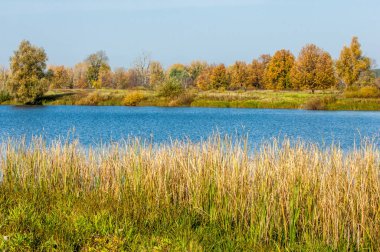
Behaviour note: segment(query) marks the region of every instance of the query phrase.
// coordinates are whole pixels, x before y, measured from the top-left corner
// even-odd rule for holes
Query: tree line
[[[274,90],[305,90],[342,89],[371,85],[375,85],[375,76],[371,69],[373,63],[370,58],[363,55],[360,44],[357,37],[353,37],[350,46],[344,46],[337,60],[333,60],[330,54],[312,43],[304,46],[296,58],[289,50],[282,49],[271,55],[265,54],[249,63],[238,61],[229,66],[222,64],[209,64],[203,61],[195,61],[188,65],[180,64],[175,64],[165,69],[160,62],[151,60],[150,56],[145,54],[138,58],[130,69],[123,68],[111,69],[107,55],[103,50],[90,55],[85,59],[73,67],[59,66],[47,66],[47,56],[44,49],[33,45],[28,41],[22,41],[18,48],[10,59],[10,69],[0,68],[0,89],[7,91],[21,103],[32,103],[49,89],[70,89],[74,88],[87,89],[109,88],[114,89],[128,89],[140,86],[149,89],[161,90],[165,93],[174,94],[189,88],[196,88],[200,90],[222,89],[227,90],[267,89]]]

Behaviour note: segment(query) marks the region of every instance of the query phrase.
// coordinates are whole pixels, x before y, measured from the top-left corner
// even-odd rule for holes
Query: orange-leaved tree
[[[268,89],[281,90],[288,89],[292,89],[293,87],[291,83],[290,76],[290,72],[294,64],[295,59],[292,53],[288,50],[283,49],[276,52],[271,59],[265,70],[264,76],[265,86]]]
[[[305,89],[312,90],[312,92],[317,89],[324,89],[332,87],[336,85],[336,79],[334,74],[334,70],[333,61],[330,55],[326,52],[319,48],[313,44],[307,44],[301,51],[291,71],[291,80],[293,88],[300,89]]]

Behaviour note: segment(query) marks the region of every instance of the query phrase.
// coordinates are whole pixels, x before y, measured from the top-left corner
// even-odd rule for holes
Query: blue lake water
[[[128,107],[103,107],[69,106],[26,107],[6,106],[0,106],[0,138],[10,137],[19,138],[24,136],[28,138],[33,135],[42,135],[48,140],[55,139],[59,136],[64,137],[74,130],[74,134],[83,145],[95,145],[119,140],[131,136],[153,140],[156,144],[176,139],[189,138],[194,141],[206,138],[218,130],[221,134],[240,135],[248,134],[251,143],[258,143],[269,138],[286,136],[292,138],[299,138],[310,141],[329,144],[333,142],[338,143],[345,148],[349,148],[362,137],[378,138],[380,131],[380,112],[355,112],[349,111],[335,112],[294,110],[242,109],[194,108]]]

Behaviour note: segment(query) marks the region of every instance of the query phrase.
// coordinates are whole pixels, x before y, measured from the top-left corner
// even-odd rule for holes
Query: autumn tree
[[[5,67],[1,66],[0,67],[0,91],[5,90],[6,90],[7,86],[7,84],[10,74],[9,72]]]
[[[191,79],[190,80],[190,75],[187,68],[182,64],[173,64],[172,67],[171,65],[167,71],[167,74],[169,79],[175,79],[181,83],[182,87],[186,88],[190,85]]]
[[[93,87],[98,89],[103,88],[114,88],[113,81],[113,74],[109,65],[103,64],[99,69],[97,80],[92,82],[92,85]]]
[[[219,64],[213,68],[210,74],[210,87],[215,89],[224,88],[228,88],[230,82],[228,74],[226,68],[224,64]]]
[[[49,77],[50,84],[50,88],[73,88],[73,72],[70,68],[66,68],[66,67],[62,65],[60,66],[50,66],[49,65],[48,70],[50,73],[50,79]]]
[[[211,85],[211,74],[215,66],[211,65],[209,66],[208,66],[204,69],[203,70],[196,79],[195,82],[195,84],[199,89],[204,90],[208,90],[212,88]]]
[[[124,89],[128,88],[128,74],[126,69],[122,68],[116,68],[113,75],[113,82],[115,86],[115,88],[120,89]]]
[[[86,75],[87,75],[87,80],[90,88],[91,87],[97,87],[99,86],[98,77],[99,79],[99,74],[101,70],[104,71],[109,68],[108,59],[107,54],[103,51],[99,51],[95,53],[90,55],[89,55],[85,61],[87,63],[88,67]]]
[[[82,62],[77,64],[76,64],[73,69],[73,87],[76,88],[88,88],[89,86],[89,82],[87,78],[87,74],[89,66],[87,63],[88,62]]]
[[[149,66],[149,83],[151,88],[153,88],[157,87],[164,82],[165,78],[165,75],[164,70],[160,62],[156,61],[152,61]]]
[[[242,61],[236,61],[233,65],[229,67],[230,84],[230,88],[235,89],[247,88],[249,85],[249,74],[248,67],[246,63]]]
[[[305,89],[312,90],[312,92],[317,89],[324,89],[332,87],[336,85],[336,79],[334,75],[334,70],[333,61],[330,55],[326,52],[319,48],[313,44],[309,44],[304,47],[301,51],[291,71],[291,80],[293,88],[300,89]]]
[[[258,59],[254,59],[250,65],[248,67],[248,83],[249,81],[248,87],[254,87],[260,89],[260,88],[264,88],[264,76],[265,70],[267,66],[271,59],[271,56],[267,54],[262,54]]]
[[[193,61],[187,69],[190,76],[190,85],[194,86],[196,83],[199,76],[205,71],[207,71],[208,66],[207,62],[201,61]]]
[[[20,44],[18,49],[10,59],[10,67],[12,74],[9,84],[10,91],[17,100],[25,104],[33,104],[38,98],[42,97],[43,93],[47,90],[47,83],[45,75],[47,56],[43,48],[40,48],[33,45],[28,41],[24,40]]]
[[[265,85],[267,89],[282,90],[287,89],[291,89],[292,87],[290,79],[290,72],[293,66],[295,59],[292,53],[288,50],[283,49],[276,52],[271,59],[265,71],[264,76]]]
[[[134,68],[131,68],[127,70],[127,85],[129,88],[136,87],[140,85],[141,85],[141,76],[139,72],[139,71]]]
[[[341,81],[346,87],[350,87],[358,83],[361,77],[364,77],[369,74],[371,66],[371,60],[367,57],[363,56],[360,44],[357,37],[353,37],[351,43],[350,47],[344,46],[336,63],[336,71]]]

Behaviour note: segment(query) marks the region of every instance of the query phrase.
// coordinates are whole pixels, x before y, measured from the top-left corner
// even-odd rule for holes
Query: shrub
[[[304,104],[303,108],[307,110],[324,110],[326,108],[326,104],[324,102],[321,98],[313,98],[309,100]]]
[[[193,101],[194,101],[195,95],[191,93],[184,93],[177,98],[169,102],[169,106],[173,107],[180,106],[190,106]]]
[[[336,97],[335,96],[331,96],[329,97],[322,97],[324,98],[317,97],[310,99],[303,105],[303,109],[310,110],[325,110],[327,109],[327,105],[335,102],[336,101]]]
[[[6,91],[5,90],[1,90],[0,93],[0,103],[10,100],[12,98],[10,94]]]
[[[159,95],[165,97],[175,97],[182,93],[183,92],[183,88],[181,84],[177,79],[173,78],[170,78],[164,82],[160,87],[158,91],[159,91]]]
[[[353,89],[347,90],[344,94],[346,98],[379,98],[380,96],[380,91],[378,87],[374,86],[366,86],[359,89]]]
[[[106,99],[100,95],[100,94],[96,92],[93,92],[82,98],[78,101],[77,100],[76,105],[88,105],[93,106],[97,105],[101,102],[102,102]]]
[[[135,91],[126,95],[124,99],[123,100],[123,105],[128,106],[134,106],[138,105],[138,103],[145,99],[145,96],[141,93],[137,91]]]

